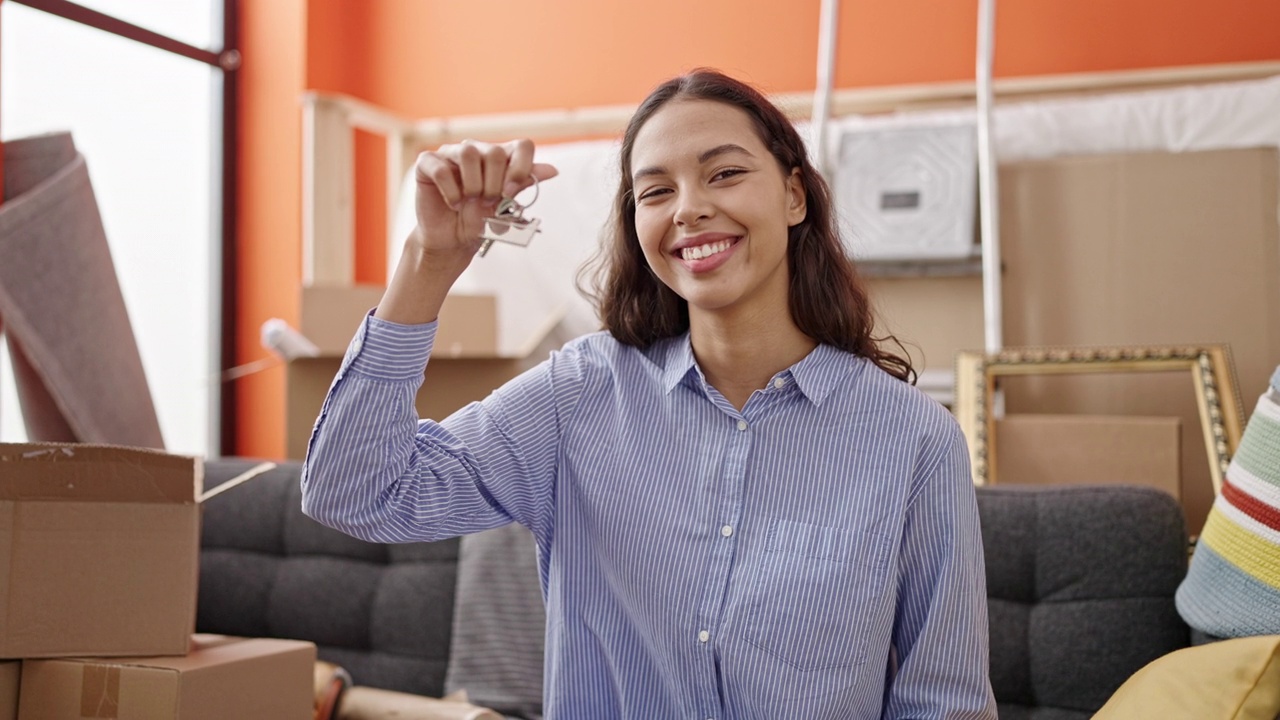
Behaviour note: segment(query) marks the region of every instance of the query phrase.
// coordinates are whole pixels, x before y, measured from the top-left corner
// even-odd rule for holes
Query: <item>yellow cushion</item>
[[[1183,649],[1156,659],[1137,672],[1123,684],[1095,716],[1093,720],[1141,720],[1147,718],[1163,720],[1275,720],[1280,712],[1280,634],[1225,640]]]

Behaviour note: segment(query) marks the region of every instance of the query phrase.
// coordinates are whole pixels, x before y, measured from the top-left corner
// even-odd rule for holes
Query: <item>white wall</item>
[[[9,140],[35,134],[69,130],[86,159],[125,300],[157,410],[168,451],[206,455],[211,451],[214,364],[217,260],[212,184],[217,150],[214,119],[215,71],[206,65],[119,38],[12,2],[0,3],[0,139]],[[214,34],[212,0],[77,0],[83,4],[201,47],[209,47]],[[0,350],[0,441],[25,439],[6,353]]]

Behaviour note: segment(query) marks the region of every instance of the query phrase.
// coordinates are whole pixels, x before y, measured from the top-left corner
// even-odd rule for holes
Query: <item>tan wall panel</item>
[[[877,334],[892,333],[905,345],[917,370],[952,370],[956,351],[964,350],[981,350],[983,343],[982,279],[973,277],[916,278],[874,278],[869,281],[872,301],[878,315]]]
[[[1229,344],[1247,413],[1280,359],[1280,229],[1277,223],[1277,172],[1280,162],[1275,148],[1179,153],[1101,155],[1012,164],[1001,169],[1005,345],[1178,345]],[[1182,417],[1184,502],[1192,532],[1196,533],[1214,497],[1189,373],[1167,375],[1028,378],[1005,383],[1008,412],[1126,414]]]

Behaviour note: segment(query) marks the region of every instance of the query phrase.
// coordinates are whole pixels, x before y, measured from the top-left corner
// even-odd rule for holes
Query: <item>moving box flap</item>
[[[200,497],[203,481],[203,461],[198,457],[174,455],[155,450],[105,445],[50,443],[31,443],[9,444],[0,443],[0,500],[53,500],[162,503],[193,503]]]
[[[47,662],[58,662],[75,663],[93,667],[135,668],[180,673],[194,672],[206,668],[236,663],[250,658],[275,656],[302,651],[311,652],[314,644],[307,641],[269,638],[248,638],[196,634],[192,636],[191,648],[187,655],[110,658],[96,657],[51,659]]]

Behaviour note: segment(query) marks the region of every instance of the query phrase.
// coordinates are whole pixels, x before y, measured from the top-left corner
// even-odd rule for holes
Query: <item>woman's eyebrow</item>
[[[657,175],[664,175],[668,173],[665,168],[658,166],[650,166],[636,171],[633,175],[633,183],[645,177]]]
[[[751,157],[755,157],[748,150],[734,143],[727,143],[706,150],[699,154],[697,158],[698,163],[702,164],[715,157],[730,153],[741,153]],[[649,176],[667,174],[666,168],[658,166],[649,166],[636,171],[633,175],[633,182]]]
[[[731,143],[726,143],[707,150],[699,154],[698,161],[701,164],[717,156],[729,153],[741,153],[753,157],[751,153],[741,146]]]

